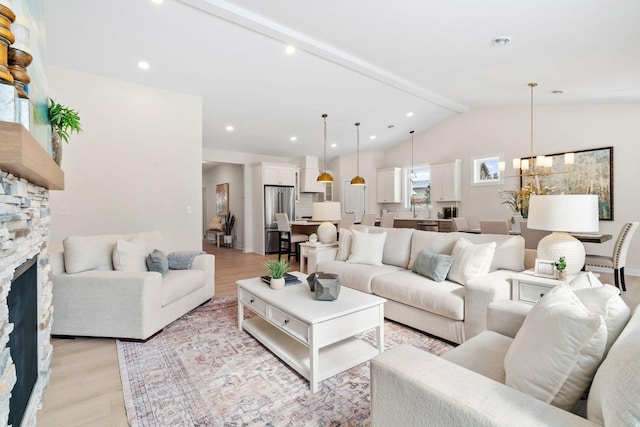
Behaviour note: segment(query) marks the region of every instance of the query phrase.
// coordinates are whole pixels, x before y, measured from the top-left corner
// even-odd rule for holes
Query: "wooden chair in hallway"
[[[362,225],[369,226],[375,226],[376,214],[377,213],[364,213],[361,220],[360,224]]]
[[[594,255],[587,255],[585,261],[585,267],[589,266],[613,269],[615,286],[620,288],[622,291],[626,291],[626,287],[624,275],[624,269],[626,262],[626,258],[632,237],[639,226],[640,222],[631,222],[624,225],[618,237],[611,257]]]
[[[287,259],[290,263],[292,253],[294,254],[297,262],[299,259],[299,244],[308,240],[308,235],[304,234],[292,233],[288,215],[285,213],[277,213],[275,214],[279,235],[278,258],[279,261],[284,253],[287,255]]]

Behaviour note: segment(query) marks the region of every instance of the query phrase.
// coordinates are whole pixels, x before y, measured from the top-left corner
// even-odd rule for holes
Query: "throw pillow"
[[[575,291],[575,290],[579,289],[595,287],[599,287],[603,285],[595,275],[590,271],[585,274],[580,274],[575,277],[569,284],[570,288]]]
[[[349,255],[348,262],[353,263],[376,265],[382,265],[382,260],[385,240],[387,234],[386,232],[374,234],[352,230],[352,235],[351,254]]]
[[[122,240],[117,240],[113,252],[113,263],[114,269],[118,271],[139,272],[148,271],[146,263],[146,259],[149,253],[147,249],[144,240],[137,240],[135,239],[130,241]]]
[[[453,262],[448,273],[448,279],[462,285],[466,284],[468,280],[478,276],[485,275],[489,273],[496,247],[496,242],[491,242],[475,245],[465,238],[461,236],[456,242],[452,252]]]
[[[419,274],[429,278],[437,282],[441,282],[445,280],[453,262],[453,257],[445,254],[434,254],[424,250],[420,252],[420,253],[413,267],[413,271]]]
[[[617,339],[631,317],[631,311],[629,307],[619,295],[620,291],[616,287],[609,285],[604,285],[596,287],[574,290],[575,294],[590,312],[599,314],[603,317],[607,330],[607,339],[605,349],[605,356],[607,354],[611,346]]]
[[[146,263],[149,271],[160,272],[158,273],[164,274],[168,271],[169,267],[167,255],[163,252],[155,248],[148,256],[146,260]]]
[[[352,232],[349,230],[342,227],[339,231],[338,251],[336,255],[336,260],[341,261],[346,261],[348,258],[351,251],[352,236]]]
[[[169,269],[178,270],[184,270],[191,269],[193,261],[195,257],[206,252],[201,251],[176,251],[168,254],[168,263]]]
[[[606,325],[601,315],[590,312],[566,284],[561,284],[546,295],[532,308],[514,339],[504,359],[504,364],[506,377],[505,384],[545,402],[566,410],[572,409],[590,383],[603,356],[607,336]]]

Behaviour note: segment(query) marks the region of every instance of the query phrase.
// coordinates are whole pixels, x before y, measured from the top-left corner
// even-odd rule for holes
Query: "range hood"
[[[318,165],[318,158],[314,156],[304,156],[302,159],[299,180],[300,192],[317,193],[325,193],[325,184],[317,182],[317,178],[320,173]]]

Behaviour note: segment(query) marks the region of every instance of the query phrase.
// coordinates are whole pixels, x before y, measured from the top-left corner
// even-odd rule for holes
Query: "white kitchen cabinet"
[[[285,167],[279,166],[271,166],[265,165],[263,168],[263,179],[264,185],[277,185],[296,186],[296,172],[294,168]]]
[[[430,165],[431,185],[431,202],[442,202],[461,201],[461,179],[462,159],[457,159],[450,163]]]
[[[382,169],[377,171],[377,203],[402,203],[401,180],[401,168],[389,168],[387,169]]]

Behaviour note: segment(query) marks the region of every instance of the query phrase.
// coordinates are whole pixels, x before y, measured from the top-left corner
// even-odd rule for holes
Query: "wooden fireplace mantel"
[[[38,143],[22,124],[0,121],[0,169],[26,180],[36,185],[52,190],[64,190],[64,173],[42,146]]]

